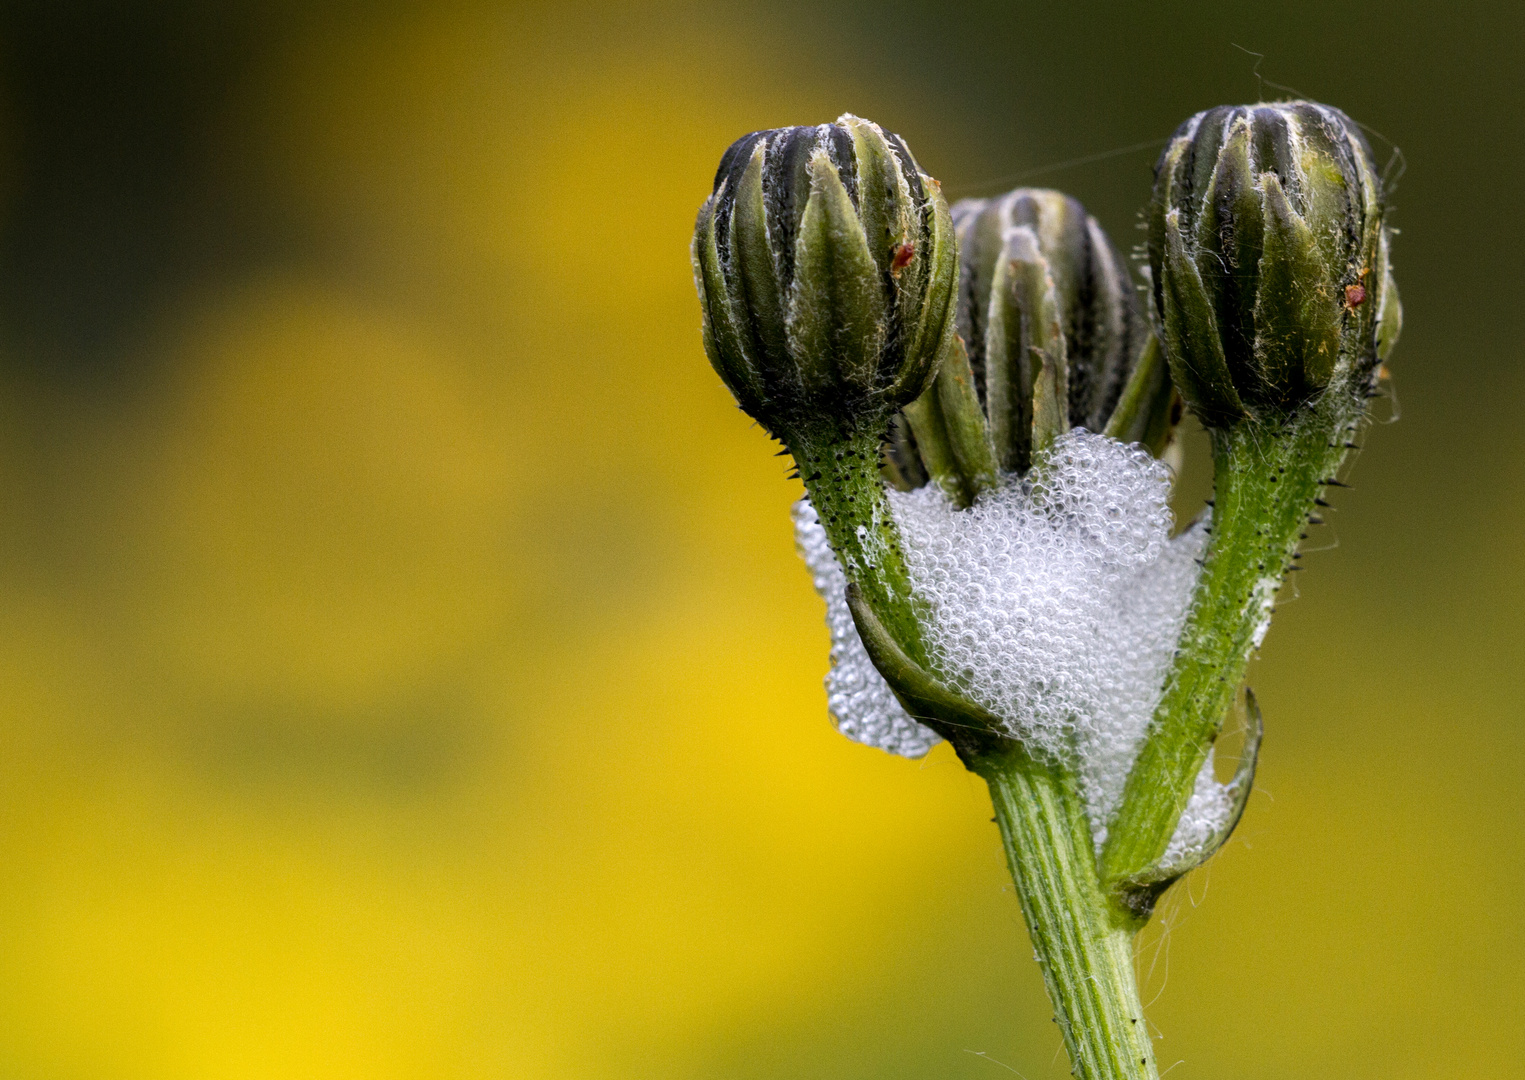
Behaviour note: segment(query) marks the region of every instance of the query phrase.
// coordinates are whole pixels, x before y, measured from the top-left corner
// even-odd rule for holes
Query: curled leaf
[[[1242,818],[1252,789],[1263,735],[1263,718],[1253,691],[1246,687],[1245,698],[1247,727],[1243,749],[1234,775],[1225,786],[1230,810],[1221,823],[1200,843],[1139,873],[1121,885],[1119,893],[1125,905],[1141,918],[1147,918],[1159,897],[1171,884],[1212,857],[1228,840]]]

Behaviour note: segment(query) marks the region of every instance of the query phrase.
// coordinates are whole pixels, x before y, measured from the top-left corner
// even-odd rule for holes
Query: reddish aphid
[[[1355,308],[1365,301],[1367,294],[1366,288],[1359,284],[1354,284],[1345,287],[1345,303],[1348,308]]]
[[[908,241],[896,244],[892,251],[892,257],[891,270],[898,273],[909,265],[915,254],[915,243]]]

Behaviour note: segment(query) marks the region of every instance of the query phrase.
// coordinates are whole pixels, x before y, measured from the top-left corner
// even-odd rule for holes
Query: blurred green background
[[[901,133],[954,197],[997,193],[1020,177],[1076,193],[1126,247],[1148,192],[1153,146],[1069,168],[1063,162],[1162,138],[1195,109],[1281,94],[1261,77],[1341,106],[1403,148],[1396,257],[1409,323],[1393,365],[1403,421],[1374,428],[1328,533],[1251,674],[1270,724],[1257,794],[1232,846],[1172,893],[1140,955],[1170,1077],[1525,1077],[1521,684],[1525,449],[1520,440],[1522,8],[1516,4],[1093,5],[872,3],[585,5],[7,2],[0,20],[0,1077],[33,1080],[284,1078],[988,1078],[1066,1074],[982,792],[944,748],[913,764],[847,743],[825,720],[823,611],[793,553],[787,508],[799,491],[704,363],[686,250],[693,217],[724,146],[747,130],[859,112]],[[1197,442],[1182,482],[1190,512],[1207,483]]]

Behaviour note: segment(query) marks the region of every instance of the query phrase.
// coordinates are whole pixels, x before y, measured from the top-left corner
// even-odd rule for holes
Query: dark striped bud
[[[958,340],[929,392],[905,411],[908,423],[891,434],[891,469],[903,484],[934,476],[963,503],[997,471],[1025,472],[1037,453],[1072,426],[1136,441],[1167,438],[1172,392],[1157,350],[1144,357],[1152,337],[1125,259],[1079,201],[1053,190],[1019,189],[997,198],[962,200],[951,209],[959,244],[960,286],[956,317]],[[1126,400],[1128,416],[1115,416]],[[1129,386],[1136,371],[1143,383]]]
[[[1057,410],[1065,424],[1101,431],[1119,399],[1132,366],[1148,336],[1126,262],[1099,225],[1076,199],[1052,190],[1019,189],[998,198],[962,200],[952,210],[961,250],[961,284],[957,329],[966,344],[976,383],[985,388],[986,400],[1004,393],[1004,387],[1035,384],[1034,361],[1040,356],[1056,368],[1065,392]],[[1029,405],[1012,403],[1016,407],[1042,421]],[[1011,461],[1011,449],[1002,449],[1003,459]],[[1001,428],[992,405],[992,425]],[[1011,446],[1022,440],[1014,433]]]
[[[1149,247],[1154,293],[1172,376],[1185,399],[1209,426],[1225,427],[1248,415],[1284,414],[1336,384],[1358,395],[1369,388],[1379,359],[1396,339],[1401,313],[1388,262],[1381,183],[1363,135],[1340,110],[1308,101],[1210,109],[1183,123],[1159,161],[1150,215]]]
[[[921,172],[903,140],[860,118],[846,114],[833,124],[755,132],[733,143],[720,164],[713,193],[699,212],[692,252],[708,357],[743,409],[783,440],[822,422],[851,427],[880,423],[923,391],[952,332],[951,311],[957,273],[955,241],[948,209],[937,182]]]

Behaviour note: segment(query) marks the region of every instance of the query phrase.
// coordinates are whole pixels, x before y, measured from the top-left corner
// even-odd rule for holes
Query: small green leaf
[[[1336,281],[1345,276],[1352,258],[1352,232],[1359,241],[1359,230],[1351,230],[1351,224],[1360,220],[1351,204],[1358,194],[1350,190],[1346,177],[1335,158],[1337,148],[1317,122],[1306,121],[1298,126],[1303,138],[1299,160],[1301,185],[1297,197],[1301,204],[1300,211],[1319,250],[1321,260]]]
[[[1031,445],[1033,454],[1045,451],[1057,437],[1069,429],[1066,342],[1061,326],[1053,279],[1046,270],[1032,282],[1035,302],[1027,320],[1028,348],[1033,358],[1034,374]]]
[[[1256,378],[1253,335],[1253,314],[1258,268],[1262,250],[1263,216],[1250,158],[1251,133],[1247,118],[1236,120],[1221,149],[1198,227],[1198,269],[1213,300],[1214,310],[1222,336],[1225,359],[1236,382],[1253,386]]]
[[[1123,442],[1144,442],[1155,428],[1169,427],[1170,404],[1174,394],[1162,348],[1157,337],[1150,334],[1125,386],[1118,403],[1104,429],[1104,434]]]
[[[904,410],[929,475],[961,509],[970,506],[978,494],[998,482],[998,471],[983,411],[979,403],[969,363],[961,338],[951,335],[933,382],[924,394]]]
[[[917,253],[917,259],[927,259],[927,281],[921,300],[918,317],[907,327],[909,338],[901,374],[886,392],[897,397],[909,386],[924,383],[933,366],[945,352],[954,335],[955,306],[959,275],[958,243],[948,205],[936,180],[923,175],[920,180],[926,191],[930,213],[928,251]]]
[[[1384,361],[1389,357],[1399,338],[1402,326],[1402,306],[1398,288],[1389,268],[1384,267],[1382,279],[1376,336],[1376,354],[1379,361]]]
[[[915,240],[916,214],[909,187],[899,167],[899,162],[878,125],[847,113],[837,121],[847,129],[853,140],[856,163],[858,210],[870,252],[882,273],[892,272],[897,247]]]
[[[1002,725],[998,717],[982,707],[951,691],[910,658],[894,639],[865,599],[862,591],[856,583],[848,583],[846,598],[860,637],[871,659],[909,715],[922,722],[931,721],[935,727],[974,730],[989,733],[1000,733]]]
[[[1088,237],[1090,296],[1082,296],[1066,319],[1077,325],[1074,336],[1066,329],[1066,358],[1070,388],[1069,419],[1092,431],[1103,429],[1139,357],[1141,341],[1150,337],[1144,320],[1138,316],[1137,293],[1125,261],[1095,219],[1088,216],[1085,223]]]
[[[966,486],[952,449],[944,417],[938,401],[936,380],[919,398],[903,407],[902,413],[914,436],[916,450],[927,473],[961,509],[972,503],[973,494]]]
[[[991,419],[991,434],[1001,466],[1008,470],[1026,470],[1034,453],[1046,447],[1068,428],[1068,386],[1065,341],[1053,277],[1033,229],[1023,225],[1006,230],[1004,247],[992,287],[986,337],[988,407]]]
[[[976,377],[983,382],[988,365],[985,353],[985,336],[990,292],[1003,245],[1002,207],[1007,198],[962,200],[955,206],[959,275],[958,332],[964,337]]]
[[[985,324],[984,347],[986,401],[991,436],[1000,467],[1007,471],[1024,471],[1030,463],[1031,452],[1033,384],[1032,359],[1023,337],[1023,291],[1017,279],[1020,270],[1004,252],[994,265]]]
[[[1178,178],[1191,146],[1190,138],[1176,137],[1167,147],[1158,165],[1153,193],[1148,213],[1148,248],[1153,277],[1152,286],[1157,308],[1162,319],[1165,305],[1163,268],[1166,260],[1166,219],[1172,210],[1178,210],[1180,199]]]
[[[1135,876],[1127,885],[1133,888],[1167,885],[1204,863],[1226,843],[1242,818],[1253,786],[1263,734],[1263,718],[1253,691],[1245,687],[1246,729],[1245,740],[1234,776],[1225,786],[1231,811],[1223,822],[1197,846],[1182,852],[1168,862],[1164,860]]]
[[[953,454],[972,496],[998,483],[999,472],[985,415],[980,405],[964,343],[955,335],[951,335],[934,382],[939,408],[943,416]]]

